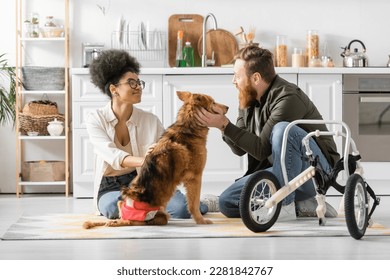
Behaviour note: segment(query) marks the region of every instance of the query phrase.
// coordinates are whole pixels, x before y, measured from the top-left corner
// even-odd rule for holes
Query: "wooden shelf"
[[[19,92],[20,94],[37,95],[41,95],[45,93],[45,94],[56,95],[62,95],[66,93],[66,91],[64,90],[31,90],[20,90]]]
[[[16,20],[15,28],[16,40],[16,60],[15,64],[16,80],[16,129],[19,133],[16,134],[16,194],[18,198],[23,192],[23,186],[46,186],[55,185],[64,186],[65,197],[69,195],[70,175],[70,140],[69,125],[70,121],[69,112],[69,102],[70,98],[69,87],[69,4],[70,0],[57,0],[47,1],[47,5],[53,10],[58,8],[63,5],[62,14],[58,16],[58,19],[64,27],[63,37],[41,37],[35,38],[25,37],[25,23],[26,17],[31,11],[35,11],[40,14],[44,14],[45,9],[39,6],[39,1],[29,0],[15,0]],[[19,119],[22,108],[32,99],[42,99],[42,95],[47,95],[49,100],[53,97],[63,112],[64,120],[64,135],[60,136],[48,136],[40,135],[36,136],[22,135],[20,127]],[[34,66],[39,66],[43,61],[43,66],[49,63],[57,64],[65,69],[64,78],[64,90],[25,90],[23,87],[23,80],[22,69],[25,65]],[[23,181],[21,175],[22,163],[28,159],[34,159],[41,160],[41,157],[48,158],[55,158],[65,162],[65,181],[38,182]],[[50,74],[46,74],[41,80],[50,80]],[[33,60],[28,52],[32,50],[34,55]],[[42,20],[39,27],[43,26]]]
[[[38,42],[49,42],[47,41],[54,42],[56,41],[63,42],[65,41],[65,37],[60,37],[44,38],[35,38],[24,37],[20,38],[21,41]]]
[[[21,140],[66,140],[66,136],[36,136],[20,135],[19,138]]]
[[[65,185],[68,183],[65,181],[50,181],[40,182],[24,181],[20,181],[18,182],[19,186],[42,186],[59,185]]]

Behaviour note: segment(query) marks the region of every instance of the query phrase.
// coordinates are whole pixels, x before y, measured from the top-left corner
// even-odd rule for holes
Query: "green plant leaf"
[[[5,54],[0,54],[0,125],[5,125],[3,124],[11,123],[15,126],[15,119],[16,111],[15,113],[16,91],[16,77],[15,68],[8,65],[8,61],[5,57]]]

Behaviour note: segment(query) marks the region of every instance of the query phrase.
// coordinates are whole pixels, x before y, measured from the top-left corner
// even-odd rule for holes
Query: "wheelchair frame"
[[[363,178],[364,171],[360,159],[360,155],[355,143],[351,137],[350,129],[346,123],[340,121],[310,120],[297,120],[290,123],[286,128],[283,135],[281,155],[281,166],[284,186],[281,188],[278,180],[271,172],[265,171],[256,171],[247,182],[242,191],[240,201],[240,209],[241,217],[245,225],[251,230],[255,232],[260,232],[268,230],[276,221],[279,215],[281,207],[281,201],[287,196],[309,180],[312,179],[317,193],[316,198],[318,205],[316,209],[316,213],[319,220],[319,225],[325,226],[326,222],[325,216],[326,208],[326,193],[331,186],[344,195],[344,203],[346,223],[350,234],[353,238],[358,239],[363,237],[367,228],[371,222],[371,216],[380,200]],[[298,124],[332,124],[341,126],[344,132],[338,130],[334,131],[323,131],[317,130],[309,133],[303,138],[302,143],[306,150],[306,154],[310,163],[308,168],[289,181],[285,164],[285,158],[288,134],[291,127]],[[314,156],[310,147],[310,140],[313,136],[318,137],[324,136],[345,137],[345,143],[343,156],[330,173],[322,169],[318,156]],[[345,186],[339,185],[337,181],[338,174],[343,170],[345,175],[348,179]],[[369,198],[367,192],[374,201],[369,212]],[[264,187],[269,187],[268,193],[264,192]],[[266,217],[259,217],[263,213]],[[259,192],[258,187],[263,188]]]

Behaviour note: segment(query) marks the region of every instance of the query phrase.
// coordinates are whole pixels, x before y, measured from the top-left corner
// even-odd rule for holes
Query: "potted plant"
[[[15,118],[16,114],[15,110],[16,92],[16,78],[15,67],[8,66],[8,61],[5,57],[5,54],[0,54],[0,125],[3,125],[7,123],[11,123],[15,124]]]

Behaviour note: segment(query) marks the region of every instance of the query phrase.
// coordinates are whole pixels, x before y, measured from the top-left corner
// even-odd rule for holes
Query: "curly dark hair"
[[[112,84],[117,84],[121,78],[125,73],[130,72],[134,73],[138,75],[140,72],[140,65],[136,58],[132,57],[127,51],[115,49],[111,49],[100,52],[101,53],[97,58],[93,60],[89,67],[89,71],[91,76],[91,82],[101,90],[105,94],[112,98],[111,91],[110,93],[109,86]]]

